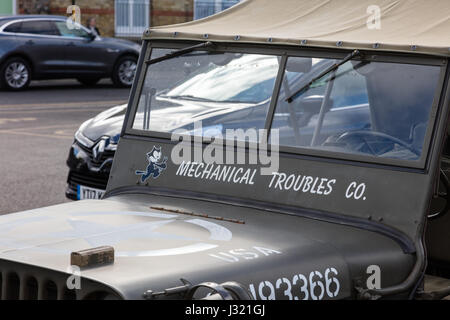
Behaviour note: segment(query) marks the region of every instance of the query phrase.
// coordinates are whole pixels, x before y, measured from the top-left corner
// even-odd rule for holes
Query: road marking
[[[31,127],[27,127],[8,129],[3,129],[6,130],[20,131],[35,130],[49,129],[58,128],[63,128],[74,127],[76,128],[80,126],[80,124],[76,123],[78,124],[65,124],[55,125],[45,126]]]
[[[127,103],[127,100],[113,100],[111,101],[102,101],[74,102],[52,103],[41,103],[35,104],[37,103],[20,104],[0,105],[0,109],[17,108],[25,107],[30,108],[28,107],[36,108],[43,107],[48,108],[71,107],[83,105],[92,106],[97,106],[118,105]]]
[[[72,136],[72,137],[74,136],[74,132],[72,133],[71,131],[73,130],[69,130],[71,132],[66,132],[68,131],[67,129],[63,129],[61,130],[57,130],[53,132],[55,135],[68,136]]]
[[[34,121],[38,119],[31,117],[26,117],[24,118],[0,118],[0,125],[10,123],[24,122],[29,121]]]
[[[73,135],[58,135],[44,134],[25,132],[9,130],[0,130],[0,133],[16,135],[22,135],[38,137],[43,137],[61,139],[68,139],[73,140]]]
[[[114,107],[112,106],[107,106],[99,107],[101,106],[98,106],[94,107],[86,107],[74,109],[45,109],[27,110],[18,110],[14,111],[10,110],[6,111],[0,110],[0,114],[14,114],[31,113],[36,114],[52,112],[53,113],[62,113],[83,112],[90,112],[88,111],[96,112],[108,109],[109,108]]]

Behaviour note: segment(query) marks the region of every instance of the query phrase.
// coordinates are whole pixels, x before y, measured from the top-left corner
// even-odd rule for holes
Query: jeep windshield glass
[[[396,63],[360,61],[353,60],[346,62],[331,72],[308,85],[312,79],[316,78],[319,73],[340,61],[333,59],[324,59],[308,73],[299,78],[298,82],[292,81],[286,76],[281,87],[286,94],[280,94],[275,110],[271,128],[272,133],[276,130],[279,137],[279,145],[288,147],[345,153],[394,159],[417,160],[421,158],[433,103],[436,96],[441,67],[432,66]],[[285,100],[303,85],[304,89],[296,95],[291,103]],[[300,58],[290,57],[291,63]]]
[[[279,57],[269,55],[234,53],[212,53],[199,50],[169,59],[165,59],[148,67],[133,126],[134,129],[146,130],[170,133],[177,129],[184,129],[189,132],[211,136],[220,133],[224,133],[227,128],[258,129],[264,128],[276,78],[279,71]],[[151,59],[165,56],[174,50],[164,49],[153,49]],[[202,132],[194,131],[194,121],[202,121]]]
[[[438,101],[438,87],[441,71],[441,66],[432,65],[362,60],[358,58],[349,60],[314,57],[288,57],[285,71],[280,66],[281,57],[272,55],[224,52],[196,51],[153,64],[148,67],[132,129],[168,133],[181,128],[194,135],[225,137],[227,129],[263,129],[267,123],[271,123],[269,139],[271,144],[275,143],[291,152],[308,154],[312,150],[318,150],[320,154],[350,154],[360,156],[411,161],[419,161],[422,156],[426,136],[429,131],[432,106]],[[163,56],[173,51],[169,49],[153,49],[152,58]],[[281,71],[283,75],[279,92],[275,91],[275,82]],[[269,109],[274,96],[278,97],[272,114]],[[202,126],[199,130],[193,126],[200,121]],[[294,95],[295,99],[288,103],[288,98]]]
[[[318,75],[316,76],[305,85],[304,85],[284,100],[290,103],[301,93],[306,89],[310,87],[315,81],[319,80],[330,73],[335,71],[341,66],[352,59],[358,56],[360,56],[360,52],[359,50],[355,50],[351,53],[341,61],[339,61],[327,68],[322,72]]]

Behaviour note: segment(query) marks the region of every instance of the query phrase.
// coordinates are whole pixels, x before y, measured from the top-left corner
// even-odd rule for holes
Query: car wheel
[[[119,59],[116,64],[113,71],[112,80],[115,85],[121,87],[131,87],[136,73],[137,65],[137,58],[133,56],[126,56]]]
[[[96,84],[100,81],[100,78],[77,78],[78,81],[82,84],[88,86],[92,86]]]
[[[25,60],[21,58],[17,57],[9,59],[4,63],[0,69],[0,86],[10,90],[21,90],[27,88],[30,82],[31,78],[31,69],[29,63]]]

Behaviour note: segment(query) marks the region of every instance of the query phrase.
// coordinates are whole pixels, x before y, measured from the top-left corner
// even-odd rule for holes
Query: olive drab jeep
[[[330,299],[442,299],[450,295],[450,188],[449,105],[450,3],[439,1],[400,0],[391,6],[380,0],[334,0],[325,2],[306,0],[247,0],[217,15],[194,22],[145,30],[137,71],[105,195],[102,200],[86,200],[0,216],[0,278],[2,299],[259,299],[321,300]],[[379,9],[379,25],[368,23],[367,8],[373,5]]]

